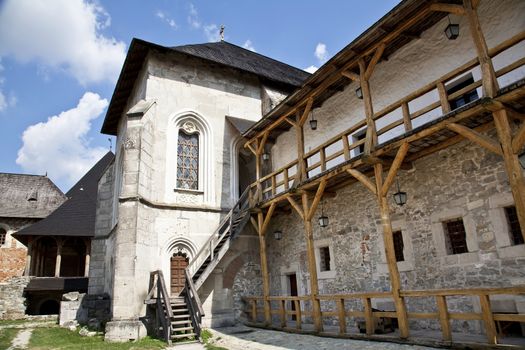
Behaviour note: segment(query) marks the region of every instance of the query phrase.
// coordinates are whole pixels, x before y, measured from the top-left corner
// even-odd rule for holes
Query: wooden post
[[[260,250],[261,268],[262,277],[263,283],[263,303],[265,322],[266,325],[271,325],[271,314],[270,303],[268,299],[270,289],[269,287],[268,264],[267,265],[266,242],[266,231],[269,225],[270,218],[273,214],[275,207],[275,203],[270,206],[265,218],[262,211],[258,212],[257,229],[259,237]]]
[[[281,324],[281,328],[286,328],[286,311],[285,300],[279,300],[279,305]]]
[[[497,95],[499,88],[494,68],[490,57],[488,53],[487,45],[482,31],[477,13],[472,3],[472,0],[464,0],[463,2],[470,30],[477,52],[482,74],[483,94],[486,97],[493,97]]]
[[[296,318],[296,327],[297,329],[301,329],[302,323],[301,304],[299,299],[295,300],[293,300],[295,306]]]
[[[412,130],[412,128],[413,128],[410,114],[409,107],[407,102],[406,102],[402,104],[402,107],[403,119],[405,130],[406,132]]]
[[[336,300],[338,313],[339,329],[339,334],[341,334],[341,335],[346,333],[346,317],[345,304],[344,299],[341,298]]]
[[[493,116],[496,128],[503,153],[504,162],[515,204],[518,218],[520,225],[522,234],[525,240],[525,180],[523,174],[523,170],[519,162],[518,156],[519,155],[513,152],[512,143],[512,133],[506,109],[502,109],[497,111],[493,112]]]
[[[373,119],[373,108],[368,79],[366,76],[366,65],[364,59],[359,59],[360,77],[360,81],[365,110],[365,114],[367,126],[366,137],[364,151],[364,155],[369,155],[374,147],[377,143],[377,134],[374,120]]]
[[[306,173],[306,161],[304,158],[304,133],[303,126],[300,122],[301,115],[298,113],[296,117],[295,129],[296,133],[297,151],[297,166],[296,177],[294,181],[294,185],[298,184],[305,180],[307,176]]]
[[[451,341],[452,339],[450,327],[448,310],[445,296],[437,295],[436,299],[438,310],[438,314],[442,332],[444,342],[445,341]]]
[[[57,239],[57,251],[55,269],[55,277],[60,277],[61,261],[61,257],[62,251],[63,241]]]
[[[373,335],[374,333],[374,327],[375,329],[372,311],[371,300],[370,298],[363,298],[364,312],[365,317],[366,333],[368,335]]]
[[[386,196],[382,191],[383,185],[383,170],[381,162],[374,165],[377,193],[377,198],[379,203],[383,230],[383,236],[385,251],[391,283],[393,297],[395,305],[401,338],[408,338],[409,334],[409,331],[406,308],[404,300],[400,295],[401,284],[400,281],[400,276],[395,256],[393,240],[393,234],[388,203]]]
[[[26,265],[24,273],[24,276],[31,276],[31,268],[33,252],[33,241],[31,236],[28,241],[26,261]]]
[[[497,333],[494,320],[489,297],[488,295],[479,295],[482,314],[482,318],[484,323],[488,344],[497,344]]]
[[[262,200],[262,185],[260,180],[262,176],[261,161],[261,153],[257,150],[256,155],[255,153],[256,171],[257,190],[256,192],[255,201],[258,202]]]
[[[90,258],[91,248],[91,242],[90,240],[86,240],[85,245],[86,243],[86,247],[85,264],[84,275],[85,277],[89,277]]]
[[[437,88],[439,95],[442,109],[442,113],[445,114],[449,113],[451,110],[450,104],[448,98],[446,90],[444,85],[442,81],[437,83]]]
[[[254,299],[252,301],[252,321],[255,323],[257,320],[257,301],[258,300]]]

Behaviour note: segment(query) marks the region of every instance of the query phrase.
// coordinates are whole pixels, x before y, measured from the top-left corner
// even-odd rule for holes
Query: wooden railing
[[[415,298],[427,298],[434,299],[434,306],[431,300],[424,304],[433,311],[417,312],[408,312],[408,319],[433,319],[439,321],[443,341],[452,343],[453,339],[450,323],[451,320],[478,320],[483,322],[488,344],[497,344],[497,333],[496,322],[502,321],[519,322],[525,322],[525,313],[514,314],[498,313],[492,311],[490,297],[496,295],[525,295],[525,286],[505,288],[487,288],[402,291],[400,295],[406,299]],[[338,335],[351,335],[348,329],[347,318],[351,317],[364,320],[365,332],[368,336],[373,335],[378,319],[396,319],[398,314],[394,311],[378,311],[372,308],[372,300],[393,298],[392,293],[388,292],[366,292],[360,293],[329,295],[320,295],[315,298],[321,303],[321,318],[331,317],[337,319]],[[289,323],[294,322],[296,330],[303,330],[304,318],[312,315],[311,296],[270,296],[271,314],[278,315],[278,323],[270,326],[283,329],[287,328]],[[480,312],[451,311],[447,304],[447,298],[459,297],[466,296],[479,298]],[[251,323],[260,323],[258,317],[263,315],[263,296],[248,296],[243,298],[246,306],[244,311]],[[410,302],[407,302],[409,310],[411,309]]]
[[[453,93],[447,95],[446,84],[458,78],[465,73],[480,68],[478,58],[473,58],[459,67],[382,109],[374,114],[373,120],[377,130],[376,135],[380,144],[411,131],[414,124],[421,126],[451,111],[450,101],[476,89],[482,85],[481,80],[477,80]],[[306,178],[311,177],[331,169],[337,165],[357,157],[361,152],[358,148],[366,143],[364,139],[358,140],[354,138],[356,132],[366,132],[366,121],[363,119],[342,132],[332,137],[315,148],[304,154],[304,158],[299,160],[306,163]],[[287,191],[297,176],[297,170],[298,160],[297,159],[266,175],[250,186],[250,197],[258,201],[267,199]],[[525,40],[525,30],[489,50],[489,56],[493,58],[516,46]],[[525,57],[521,57],[496,71],[496,76],[499,78],[525,65]]]
[[[149,293],[144,303],[149,304],[153,300],[156,304],[156,322],[162,326],[162,333],[158,335],[165,340],[169,344],[171,344],[171,320],[173,316],[169,295],[166,286],[163,274],[161,270],[150,272],[150,282]]]
[[[184,293],[186,302],[188,306],[191,319],[195,334],[196,334],[196,338],[200,338],[201,328],[201,320],[205,315],[200,298],[188,270],[186,268],[185,273],[185,288]]]

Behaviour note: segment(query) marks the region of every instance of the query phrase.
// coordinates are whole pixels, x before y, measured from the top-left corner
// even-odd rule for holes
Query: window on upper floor
[[[511,244],[514,245],[524,244],[524,239],[522,234],[520,225],[517,214],[516,207],[514,206],[509,206],[504,208],[508,226],[509,228],[509,232]]]
[[[479,99],[476,89],[474,89],[464,93],[457,97],[449,101],[451,110],[453,110],[473,101]],[[447,94],[449,96],[452,94],[461,90],[474,82],[472,74],[468,74],[451,83],[446,86]]]
[[[6,239],[7,233],[5,229],[1,228],[0,229],[0,246],[1,246],[5,245],[6,241]]]
[[[365,139],[366,137],[366,129],[364,129],[352,134],[352,143],[355,143]],[[362,144],[352,150],[352,157],[355,157],[364,152],[364,150],[365,146],[363,142]]]
[[[177,151],[177,173],[176,175],[177,179],[176,186],[178,189],[197,190],[199,189],[199,137],[198,133],[188,134],[185,130],[180,129],[178,134]]]
[[[462,218],[458,218],[456,219],[450,220],[443,223],[445,231],[446,237],[446,245],[447,253],[450,255],[466,253],[468,252],[466,237],[466,232]]]
[[[403,252],[404,248],[402,233],[401,231],[397,231],[393,232],[393,239],[394,249],[396,260],[397,262],[404,261],[404,256]]]
[[[326,247],[320,247],[319,250],[319,255],[320,259],[319,264],[320,270],[321,272],[326,271],[331,271],[331,263],[330,250],[328,246],[324,246]]]

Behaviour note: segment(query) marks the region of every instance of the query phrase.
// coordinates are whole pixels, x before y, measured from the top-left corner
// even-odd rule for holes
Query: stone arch
[[[231,261],[224,271],[223,278],[223,288],[225,288],[232,289],[233,287],[235,277],[245,263],[245,260],[241,254],[239,254]]]
[[[187,134],[199,134],[199,153],[198,188],[197,193],[202,193],[204,203],[212,204],[215,197],[215,186],[213,160],[213,135],[211,126],[205,118],[200,114],[191,110],[184,110],[175,114],[169,118],[167,137],[167,143],[166,157],[167,165],[166,188],[168,193],[172,193],[176,186],[177,154],[177,146],[178,134],[180,130],[184,130]]]
[[[197,250],[196,245],[189,239],[185,237],[173,237],[165,246],[165,254],[171,256],[175,254],[180,253],[186,256],[191,260],[196,256]]]

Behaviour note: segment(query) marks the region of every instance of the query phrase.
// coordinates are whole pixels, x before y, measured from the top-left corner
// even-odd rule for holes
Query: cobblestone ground
[[[405,345],[385,342],[367,341],[344,339],[331,338],[297,334],[253,328],[244,326],[212,329],[213,336],[213,344],[224,347],[230,350],[281,350],[285,349],[304,350],[411,350],[434,350],[434,348],[412,345]]]

